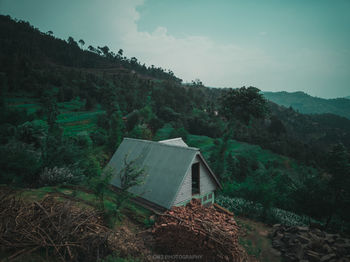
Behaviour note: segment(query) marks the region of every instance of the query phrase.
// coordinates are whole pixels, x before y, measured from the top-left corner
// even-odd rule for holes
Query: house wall
[[[188,170],[181,187],[176,197],[173,205],[177,206],[186,204],[193,198],[201,198],[203,204],[210,203],[214,203],[214,192],[216,189],[216,185],[209,173],[209,172],[201,161],[197,154],[191,165],[195,163],[200,162],[200,194],[198,195],[192,196],[192,181],[191,166]]]
[[[190,167],[186,174],[186,175],[179,191],[176,197],[173,205],[176,205],[189,199],[191,199],[192,193],[192,182],[191,171],[191,167]],[[191,165],[194,163],[196,163],[196,161],[193,161]]]

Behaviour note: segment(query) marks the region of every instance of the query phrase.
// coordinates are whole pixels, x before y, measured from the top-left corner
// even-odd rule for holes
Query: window
[[[211,192],[208,196],[208,199],[211,199],[212,198],[212,194]]]
[[[200,192],[200,172],[199,163],[194,163],[192,166],[192,195],[199,194]]]

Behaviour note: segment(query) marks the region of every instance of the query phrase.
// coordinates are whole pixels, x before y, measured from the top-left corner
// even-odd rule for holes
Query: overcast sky
[[[0,0],[0,13],[27,21],[44,32],[52,30],[55,36],[66,39],[72,35],[76,40],[83,39],[87,45],[106,45],[116,52],[121,48],[128,57],[134,56],[143,63],[170,69],[186,82],[199,78],[205,85],[215,87],[237,87],[253,85],[264,91],[303,91],[315,96],[330,98],[350,95],[350,0],[209,0]]]

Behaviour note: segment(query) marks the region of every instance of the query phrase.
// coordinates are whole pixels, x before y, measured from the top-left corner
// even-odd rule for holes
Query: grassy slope
[[[47,196],[52,195],[59,201],[64,201],[71,200],[75,202],[77,206],[88,208],[93,208],[98,205],[98,201],[93,193],[83,189],[79,187],[74,188],[62,186],[55,186],[53,187],[44,187],[33,189],[24,189],[18,191],[20,196],[27,201],[37,201],[42,199]],[[142,225],[153,213],[141,206],[133,202],[129,201],[122,210],[122,215],[130,218],[130,215],[132,215],[132,219],[137,223]],[[112,200],[114,197],[115,192],[108,192],[105,197],[104,204],[107,210],[112,210],[115,205]]]
[[[290,106],[304,114],[315,114],[330,113],[345,117],[349,119],[350,117],[350,101],[344,98],[331,99],[327,99],[316,97],[314,97],[302,92],[293,92],[291,93],[283,91],[284,92],[263,92],[264,96],[269,100],[277,104],[282,105],[286,107],[290,107]]]
[[[226,151],[226,155],[231,154],[235,155],[239,155],[256,159],[259,163],[265,164],[268,162],[278,162],[282,168],[284,173],[289,175],[292,178],[298,179],[299,170],[307,168],[314,171],[312,168],[299,165],[296,161],[288,157],[273,153],[269,150],[262,149],[260,146],[237,141],[235,140],[230,140],[228,146],[228,150]],[[206,136],[192,135],[188,135],[187,140],[188,145],[190,146],[199,148],[204,157],[208,160],[212,150],[215,145],[215,139]],[[173,128],[167,126],[163,128],[158,130],[153,140],[160,140],[169,138],[171,132]]]
[[[101,114],[105,112],[98,106],[92,110],[88,111],[84,108],[86,102],[79,100],[73,100],[68,102],[58,103],[58,108],[60,113],[58,116],[58,121],[62,126],[64,130],[64,135],[73,136],[80,132],[84,131],[91,132],[95,130],[98,117]],[[11,108],[23,109],[27,110],[28,114],[34,113],[41,108],[40,104],[38,99],[32,98],[24,95],[19,94],[15,97],[6,97],[5,100],[6,104]]]
[[[90,111],[84,110],[84,101],[75,100],[68,102],[58,103],[60,114],[57,121],[62,125],[65,135],[73,136],[82,131],[92,132],[96,127],[96,122],[99,115],[104,112],[98,107]],[[269,228],[261,223],[244,218],[237,218],[236,218],[244,233],[240,238],[241,243],[250,255],[256,256],[261,261],[268,261],[275,262],[280,261],[279,257],[274,255],[269,238],[266,233]],[[295,173],[299,167],[294,160],[271,152],[263,149],[259,146],[241,142],[230,140],[227,152],[229,154],[247,156],[256,158],[260,162],[265,163],[268,161],[277,161],[285,164],[286,170],[291,173]],[[41,199],[49,194],[55,195],[57,199],[64,201],[69,197],[75,199],[77,204],[84,207],[91,208],[91,205],[96,204],[96,199],[93,194],[78,190],[74,190],[63,187],[44,187],[37,189],[24,190],[21,194],[25,199],[33,201]],[[26,109],[28,113],[32,113],[41,108],[38,100],[23,95],[15,97],[7,97],[5,100],[10,107]],[[144,208],[133,203],[128,203],[123,211],[123,215],[142,225],[149,217],[152,213]],[[187,141],[190,146],[196,147],[200,148],[202,153],[207,160],[213,148],[215,139],[205,136],[189,135]],[[153,140],[168,139],[173,128],[168,126],[158,130]],[[113,203],[109,200],[112,196],[107,196],[105,203],[107,209],[113,209]],[[86,203],[92,203],[88,206]]]

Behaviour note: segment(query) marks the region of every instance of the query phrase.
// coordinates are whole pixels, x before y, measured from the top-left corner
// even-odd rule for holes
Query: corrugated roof
[[[145,169],[147,175],[143,184],[132,188],[130,191],[135,194],[140,195],[145,199],[167,208],[171,207],[174,198],[186,172],[199,150],[198,148],[180,146],[137,139],[125,138],[113,156],[108,166],[114,168],[114,177],[111,183],[115,186],[120,187],[120,181],[117,175],[124,166],[124,158],[126,154],[128,161],[137,160],[136,164],[140,167]]]

